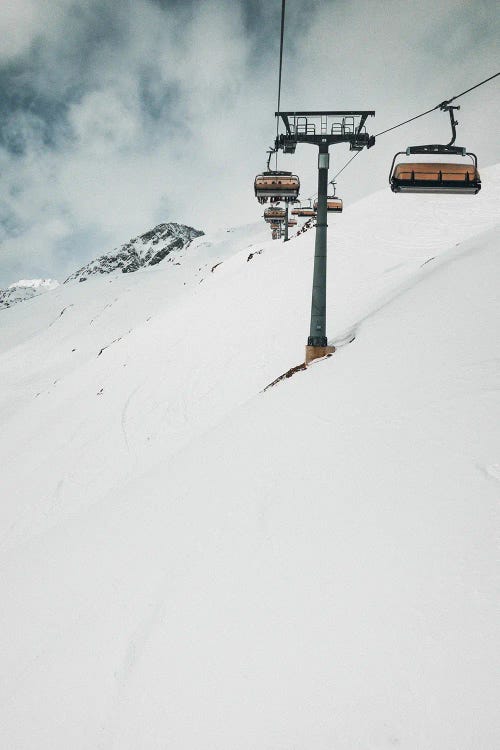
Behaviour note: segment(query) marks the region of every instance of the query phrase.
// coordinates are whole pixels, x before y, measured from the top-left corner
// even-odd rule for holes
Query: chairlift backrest
[[[277,206],[272,206],[264,209],[264,217],[265,221],[269,222],[276,221],[283,221],[286,215],[286,211],[284,208]]]
[[[476,164],[449,162],[402,162],[393,166],[390,177],[391,190],[396,193],[436,193],[459,194],[477,194],[481,188],[480,176]]]
[[[279,201],[289,202],[297,199],[300,187],[300,182],[299,177],[289,172],[270,171],[257,175],[255,179],[254,186],[255,194],[260,203],[265,203],[269,199]]]
[[[296,209],[296,213],[292,212],[295,216],[296,215],[300,217],[315,217],[316,215],[316,211],[311,207],[304,207],[302,208]]]

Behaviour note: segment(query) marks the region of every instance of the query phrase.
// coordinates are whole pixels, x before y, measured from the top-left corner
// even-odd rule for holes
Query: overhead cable
[[[375,138],[380,136],[428,114],[434,111],[445,107],[457,99],[500,75],[500,72],[497,73],[455,96],[448,100],[445,100],[432,108],[422,113],[402,122],[376,134],[375,133]]]
[[[347,162],[334,176],[330,182],[330,184],[333,184],[338,176],[339,175],[343,172],[352,161],[361,153],[363,153],[361,151],[357,151]],[[314,199],[317,195],[317,193],[315,193],[306,200],[310,200]]]
[[[434,107],[422,113],[389,128],[379,133],[375,134],[375,138],[400,127],[410,122],[420,118],[436,110],[447,106],[452,102],[497,77],[500,76],[500,72],[498,72],[491,76],[448,100],[445,100]],[[334,177],[334,181],[347,167],[361,151],[358,151],[341,169]]]
[[[361,152],[362,151],[356,151],[356,152],[340,170],[340,171],[336,173],[331,182],[333,181],[344,171],[347,167]]]
[[[281,91],[282,71],[283,51],[284,33],[285,9],[285,0],[282,0],[281,19],[280,49],[279,60],[279,70],[278,89],[277,112],[280,113],[280,103]],[[276,139],[278,139],[279,129],[279,116],[277,113],[276,118]],[[276,169],[277,167],[277,150],[276,152]]]

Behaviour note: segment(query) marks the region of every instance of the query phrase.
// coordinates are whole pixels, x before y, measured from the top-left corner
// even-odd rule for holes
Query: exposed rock
[[[5,290],[0,290],[0,309],[9,307],[13,305],[52,290],[59,286],[59,282],[52,279],[23,279],[12,284]]]
[[[158,225],[153,229],[106,254],[92,261],[68,277],[65,282],[76,280],[82,282],[94,274],[104,274],[119,271],[126,273],[134,272],[141,268],[158,264],[172,253],[175,254],[187,247],[195,237],[203,236],[204,232],[175,222],[171,222]]]

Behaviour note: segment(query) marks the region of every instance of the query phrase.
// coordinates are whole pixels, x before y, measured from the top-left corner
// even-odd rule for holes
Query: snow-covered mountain
[[[52,290],[59,285],[58,281],[51,279],[23,279],[12,284],[5,290],[0,290],[0,309],[5,308]]]
[[[329,218],[328,333],[337,353],[265,391],[264,387],[302,359],[308,333],[314,240],[312,230],[285,243],[270,241],[265,223],[201,237],[180,252],[181,264],[161,264],[138,273],[96,276],[3,311],[0,332],[0,447],[1,747],[121,750],[270,748],[460,750],[500,748],[500,697],[497,619],[500,459],[498,299],[500,166],[482,170],[483,188],[478,196],[395,196],[387,188]]]
[[[81,282],[85,281],[91,276],[97,274],[106,274],[117,271],[129,273],[144,267],[156,265],[166,258],[174,263],[178,253],[189,245],[193,239],[202,236],[205,232],[174,222],[170,222],[158,225],[153,229],[131,240],[110,252],[93,260],[68,277],[65,282],[76,280]]]

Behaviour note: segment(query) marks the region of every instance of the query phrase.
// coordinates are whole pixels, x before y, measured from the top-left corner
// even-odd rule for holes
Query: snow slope
[[[441,750],[497,748],[500,742],[497,621],[500,454],[498,420],[498,212],[500,168],[483,171],[484,188],[478,198],[372,195],[330,222],[329,331],[340,347],[334,356],[262,393],[263,386],[301,359],[307,334],[314,237],[312,231],[285,244],[267,240],[267,227],[243,228],[192,243],[189,263],[72,283],[0,314],[1,434],[2,659],[0,745],[19,748],[291,748],[435,748]]]

